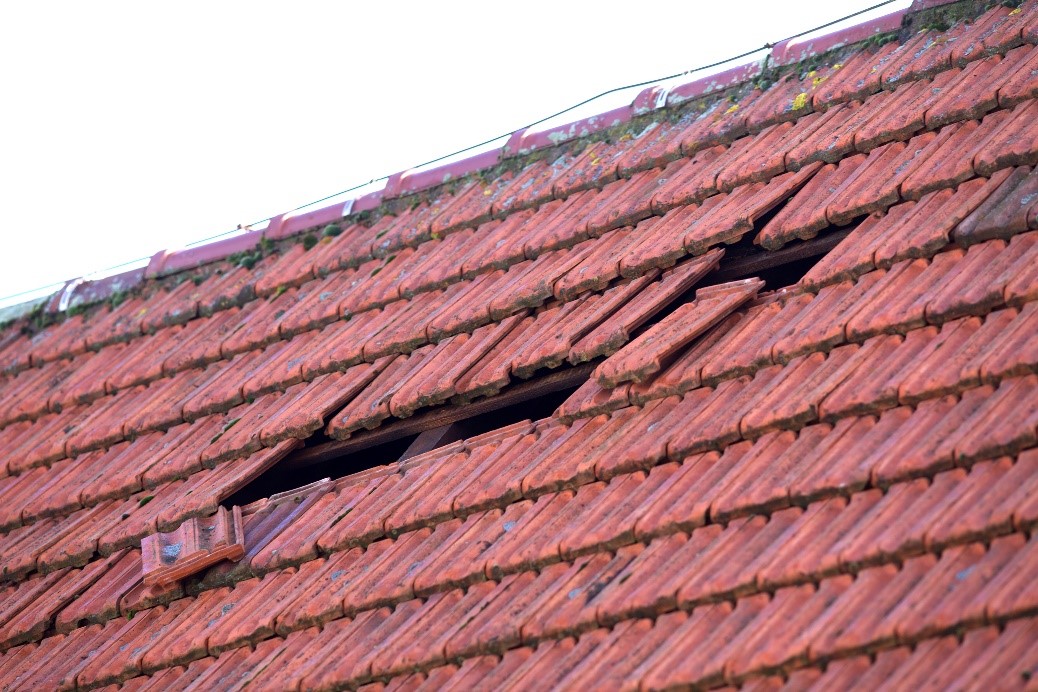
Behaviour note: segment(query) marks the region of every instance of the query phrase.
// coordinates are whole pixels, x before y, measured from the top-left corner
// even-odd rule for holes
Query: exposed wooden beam
[[[811,240],[792,243],[776,251],[759,250],[734,258],[723,257],[720,267],[706,278],[709,282],[720,283],[753,276],[762,271],[808,258],[826,254],[850,234],[853,228],[849,228],[831,232]]]

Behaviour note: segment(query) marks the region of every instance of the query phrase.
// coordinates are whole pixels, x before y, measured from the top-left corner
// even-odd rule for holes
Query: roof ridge
[[[494,149],[431,168],[421,165],[388,175],[385,188],[314,210],[304,211],[315,203],[270,217],[265,227],[224,238],[180,250],[164,249],[152,255],[147,264],[95,280],[79,277],[68,280],[55,293],[0,309],[0,324],[15,321],[37,310],[52,316],[66,311],[69,306],[92,305],[140,286],[148,279],[159,278],[224,259],[231,255],[252,250],[261,237],[279,240],[376,209],[408,196],[428,192],[517,159],[567,145],[626,126],[638,118],[669,108],[676,108],[744,85],[769,73],[777,74],[823,55],[911,27],[914,18],[950,5],[967,7],[967,14],[983,12],[983,4],[967,0],[913,0],[912,6],[842,29],[814,37],[815,29],[757,50],[769,49],[767,55],[735,67],[668,88],[650,84],[640,91],[629,105],[542,130],[518,129],[500,149]],[[847,16],[851,18],[897,0],[888,0]],[[844,21],[846,16],[822,26]]]

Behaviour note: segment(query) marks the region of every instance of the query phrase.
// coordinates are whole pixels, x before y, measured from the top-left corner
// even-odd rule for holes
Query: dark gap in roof
[[[486,433],[526,419],[536,420],[550,416],[580,385],[576,385],[545,394],[509,407],[489,412],[465,421],[473,431],[470,436]]]
[[[397,460],[418,435],[411,435],[394,440],[381,445],[333,460],[308,466],[298,466],[288,467],[277,465],[231,496],[221,504],[229,507],[233,505],[245,505],[275,494],[292,490],[325,478],[339,478]]]
[[[754,244],[749,233],[741,242],[725,247],[726,253],[719,267],[684,295],[679,302],[686,302],[694,297],[695,291],[704,287],[752,277],[762,277],[767,283],[767,291],[796,283],[817,262],[848,235],[857,224],[823,232],[817,237],[809,240],[791,242],[780,250],[768,251]],[[780,279],[783,273],[784,267],[786,276]]]
[[[595,364],[584,364],[572,367],[564,366],[526,381],[516,383],[498,394],[461,405],[447,405],[430,409],[406,419],[392,419],[373,430],[360,431],[346,440],[335,440],[319,434],[310,438],[304,448],[296,451],[280,462],[283,466],[309,465],[341,457],[361,450],[373,448],[386,442],[417,434],[453,422],[475,418],[484,414],[522,403],[528,403],[540,397],[556,392],[573,391],[585,382]]]
[[[286,459],[290,463],[279,463],[225,501],[226,506],[247,504],[274,494],[289,491],[325,478],[337,479],[379,466],[395,462],[411,450],[411,456],[444,446],[454,441],[486,433],[527,419],[534,420],[547,417],[587,379],[586,368],[568,368],[580,375],[579,381],[547,392],[530,396],[500,407],[487,409],[494,398],[462,406],[454,406],[458,419],[438,426],[418,424],[423,429],[396,436],[389,434],[394,427],[402,427],[410,421],[426,417],[417,416],[412,419],[393,420],[368,434],[381,433],[384,441],[353,451],[345,450],[340,454],[319,455],[310,463],[292,463],[292,455]],[[311,438],[303,451],[345,445],[319,434]],[[434,441],[430,444],[422,444],[418,439],[427,433],[441,430],[448,426],[453,428],[444,436],[428,435]],[[435,409],[429,413],[439,413]]]
[[[796,284],[817,262],[818,258],[813,256],[799,259],[764,270],[757,274],[765,283],[764,290],[771,291]]]
[[[752,229],[743,234],[738,242],[724,246],[725,254],[718,269],[706,277],[685,296],[679,302],[686,302],[692,299],[697,288],[758,276],[766,281],[766,290],[772,290],[794,284],[810,270],[812,264],[834,247],[849,233],[850,227],[857,226],[857,220],[849,227],[832,228],[822,231],[818,237],[805,241],[795,241],[776,251],[766,250],[754,242],[761,232],[786,207],[793,195],[755,219]],[[766,272],[784,265],[790,265],[786,272]],[[806,265],[801,261],[809,257],[814,258],[812,262]]]

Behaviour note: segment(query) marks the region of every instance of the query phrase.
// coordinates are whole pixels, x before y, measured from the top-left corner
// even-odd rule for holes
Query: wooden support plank
[[[760,272],[811,257],[824,255],[841,242],[853,229],[849,228],[827,233],[812,240],[792,243],[776,251],[754,250],[742,256],[733,258],[727,257],[723,258],[720,267],[695,288],[714,283],[721,283],[754,276]]]

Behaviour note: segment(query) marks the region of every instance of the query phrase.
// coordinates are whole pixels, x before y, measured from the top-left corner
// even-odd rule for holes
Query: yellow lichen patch
[[[799,110],[803,108],[807,105],[808,96],[806,92],[802,92],[796,96],[793,101],[793,110]]]
[[[725,112],[726,115],[729,114],[733,113],[738,110],[739,106],[738,104],[734,104],[728,108]]]
[[[816,88],[822,83],[827,80],[828,76],[821,76],[812,78],[812,89]]]

